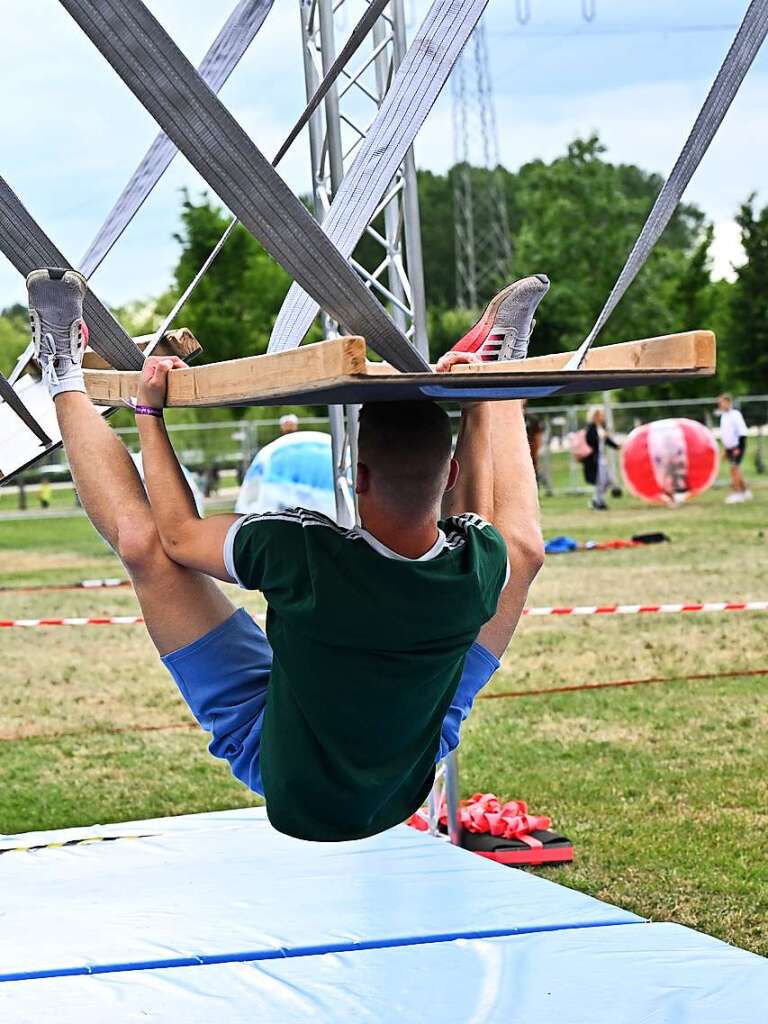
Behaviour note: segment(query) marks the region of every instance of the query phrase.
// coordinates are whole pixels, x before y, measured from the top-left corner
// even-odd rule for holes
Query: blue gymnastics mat
[[[529,1024],[532,1018],[551,1024],[757,1024],[768,1005],[768,961],[677,925],[648,924],[636,916],[533,875],[502,867],[403,826],[361,843],[310,844],[283,837],[270,828],[262,810],[245,810],[0,838],[0,1021],[16,1024],[124,1024],[153,1020],[186,1024],[318,1022],[322,1024],[451,1024]]]
[[[195,958],[250,959],[428,941],[434,939],[640,922],[635,915],[528,873],[509,870],[403,825],[365,841],[334,844],[308,843],[283,836],[270,827],[262,808],[68,831],[2,838],[0,858],[0,983],[10,978],[126,965],[159,966]],[[20,852],[18,848],[100,836],[129,838]]]
[[[594,1024],[762,1024],[768,1004],[768,961],[675,924],[633,924],[622,927],[568,929],[552,932],[243,963],[59,978],[0,984],[0,1020],[21,1024],[126,1024],[157,1020],[169,1024],[406,1024]]]

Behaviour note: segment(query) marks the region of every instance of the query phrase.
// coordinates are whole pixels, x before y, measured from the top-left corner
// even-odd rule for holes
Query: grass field
[[[708,681],[683,681],[688,674],[768,667],[768,612],[568,619],[524,620],[490,691],[527,690],[573,683],[668,676],[676,680],[664,684],[479,702],[465,732],[460,756],[463,794],[481,790],[527,800],[533,812],[551,814],[555,827],[574,839],[575,865],[548,871],[552,878],[655,919],[675,920],[767,954],[768,864],[768,679],[746,676]],[[0,694],[0,833],[241,806],[256,802],[206,751],[206,737],[195,728],[141,627],[0,630],[4,663]],[[589,513],[583,496],[543,500],[544,534],[603,539],[661,528],[673,543],[645,548],[550,557],[534,587],[531,605],[759,599],[768,598],[768,565],[765,530],[768,486],[761,486],[751,504],[725,507],[720,489],[675,512],[647,508],[625,497],[606,514]],[[0,585],[15,586],[123,575],[118,564],[82,517],[0,521]],[[0,618],[128,614],[137,609],[131,590],[59,593],[0,593]],[[248,608],[259,609],[259,597],[245,595]]]

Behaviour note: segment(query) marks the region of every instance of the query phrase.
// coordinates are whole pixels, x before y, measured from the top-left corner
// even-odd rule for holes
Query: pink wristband
[[[154,407],[136,404],[134,407],[134,411],[135,415],[147,415],[159,418],[163,418],[163,410]]]

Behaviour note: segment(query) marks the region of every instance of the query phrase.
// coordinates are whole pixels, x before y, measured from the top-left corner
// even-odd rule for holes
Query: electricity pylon
[[[453,196],[455,234],[456,303],[462,308],[475,309],[508,282],[512,258],[508,216],[499,156],[498,134],[485,28],[481,20],[452,74],[454,151]]]

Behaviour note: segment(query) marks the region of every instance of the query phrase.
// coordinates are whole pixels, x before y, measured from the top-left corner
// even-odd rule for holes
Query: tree
[[[243,226],[238,226],[188,301],[182,316],[183,322],[200,340],[204,350],[203,362],[211,362],[264,353],[273,324],[291,282],[287,273],[271,259],[254,237]],[[186,193],[182,210],[182,230],[176,237],[183,249],[175,271],[176,288],[179,293],[189,284],[214,247],[227,225],[228,217],[206,196],[197,204]]]
[[[0,311],[0,372],[8,373],[14,366],[18,357],[28,344],[30,340],[28,313],[24,306],[16,304]]]
[[[548,163],[538,159],[522,166],[515,174],[498,167],[503,181],[513,245],[513,277],[543,271],[551,278],[552,288],[539,310],[532,352],[541,353],[575,348],[588,333],[612,287],[663,181],[634,165],[614,165],[604,159],[604,149],[597,136],[573,141],[564,155]],[[598,343],[670,333],[692,327],[706,327],[713,308],[722,306],[722,295],[710,282],[708,256],[711,236],[700,209],[682,203],[639,276],[618,307]],[[456,305],[452,203],[454,167],[444,176],[419,172],[419,187],[431,347],[434,356],[451,344],[451,330],[460,324],[446,312]],[[469,168],[475,189],[485,188],[490,170]],[[683,393],[692,385],[680,384]]]
[[[546,272],[552,280],[551,290],[541,307],[535,345],[540,352],[575,348],[589,331],[612,288],[662,183],[660,178],[631,165],[612,165],[602,158],[604,148],[596,136],[570,144],[566,155],[546,164],[538,160],[522,167],[514,184],[512,224],[518,223],[514,249],[517,272]],[[692,250],[700,243],[704,217],[695,207],[681,205],[632,287],[615,311],[599,342],[618,341],[672,332],[683,327],[674,300],[677,284],[686,267]]]
[[[742,242],[747,259],[745,263],[737,269],[731,304],[731,321],[727,344],[732,387],[739,386],[752,393],[762,393],[768,390],[768,294],[764,285],[768,277],[768,206],[759,211],[755,210],[755,196],[751,195],[741,207],[736,219],[741,229]]]

